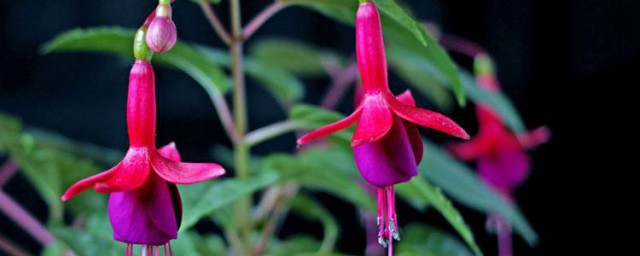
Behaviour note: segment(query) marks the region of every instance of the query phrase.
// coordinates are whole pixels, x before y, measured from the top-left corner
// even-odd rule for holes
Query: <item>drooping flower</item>
[[[102,193],[111,193],[109,201],[109,213],[115,240],[127,243],[127,254],[132,253],[133,244],[145,244],[150,252],[153,246],[165,245],[172,239],[176,238],[181,216],[181,207],[179,195],[175,184],[190,184],[221,176],[226,172],[220,165],[212,163],[190,163],[180,162],[180,157],[174,145],[170,144],[158,150],[155,143],[156,127],[156,113],[154,72],[149,60],[151,55],[144,43],[145,25],[138,32],[134,46],[135,63],[131,69],[129,82],[127,106],[127,123],[130,147],[122,161],[112,168],[106,171],[79,181],[69,188],[61,198],[65,201],[91,187]]]
[[[479,127],[479,132],[472,140],[462,143],[452,144],[448,149],[457,157],[464,160],[477,160],[480,177],[489,185],[502,194],[505,198],[510,199],[513,189],[522,183],[528,177],[530,162],[525,151],[549,140],[550,133],[545,126],[523,134],[516,134],[510,131],[499,116],[492,109],[485,105],[478,103],[476,110]],[[498,91],[500,87],[492,68],[479,69],[476,81],[484,89],[490,91]],[[487,55],[478,55],[476,63],[486,61]],[[490,63],[483,64],[490,65]]]
[[[525,151],[549,140],[550,134],[549,130],[544,126],[523,134],[515,134],[506,128],[501,118],[491,108],[479,103],[476,107],[479,129],[478,133],[471,141],[449,145],[449,151],[455,156],[464,160],[476,160],[479,175],[482,180],[501,195],[506,201],[513,202],[513,190],[525,181],[530,171],[530,160]],[[489,214],[487,221],[487,226],[498,234],[498,256],[512,256],[511,233],[509,225],[501,216],[494,214]],[[499,83],[494,74],[492,63],[486,54],[475,55],[476,82],[484,89],[490,91],[496,91],[500,89]]]
[[[408,181],[417,174],[417,167],[422,157],[422,143],[418,132],[414,124],[424,126],[465,139],[470,137],[463,129],[450,119],[438,113],[416,107],[410,92],[405,92],[396,98],[389,89],[387,78],[387,64],[384,49],[384,45],[379,15],[374,2],[366,2],[359,5],[356,18],[356,54],[363,87],[363,98],[352,114],[341,120],[318,129],[305,135],[298,139],[298,144],[303,144],[346,128],[357,122],[356,129],[351,141],[355,160],[359,171],[368,182],[377,187],[378,209],[379,243],[392,251],[391,240],[399,240],[398,226],[395,210],[395,184]]]
[[[161,53],[169,51],[175,44],[177,40],[177,31],[176,26],[172,19],[172,8],[170,2],[161,0],[155,11],[155,16],[148,25],[149,27],[146,36],[146,43],[154,52]]]

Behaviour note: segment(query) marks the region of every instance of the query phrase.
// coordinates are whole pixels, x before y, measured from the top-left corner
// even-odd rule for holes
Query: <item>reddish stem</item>
[[[1,234],[0,237],[0,249],[1,249],[10,255],[19,256],[25,256],[29,255],[25,250],[14,244],[3,236]]]
[[[460,37],[447,35],[443,35],[439,41],[441,45],[448,49],[468,56],[474,59],[477,55],[486,53],[485,49],[479,45],[466,39]]]
[[[244,27],[243,32],[243,39],[245,40],[251,37],[257,30],[259,28],[270,18],[275,14],[287,6],[287,5],[279,1],[275,1],[259,13],[249,24]]]
[[[2,188],[14,174],[18,171],[18,167],[14,160],[10,159],[4,163],[0,169],[0,188]]]
[[[43,245],[48,245],[54,242],[54,237],[50,234],[48,230],[23,208],[2,190],[0,190],[0,212],[3,212],[5,214],[34,238],[38,241]]]
[[[356,81],[358,77],[358,68],[357,63],[353,63],[338,72],[334,72],[328,67],[326,68],[328,73],[331,75],[332,82],[329,90],[320,105],[324,108],[330,109],[335,107],[344,95],[350,84]]]
[[[498,254],[500,256],[511,256],[513,255],[512,248],[512,241],[510,229],[508,225],[502,218],[503,217],[499,217],[498,216],[497,221],[498,251],[499,249]]]

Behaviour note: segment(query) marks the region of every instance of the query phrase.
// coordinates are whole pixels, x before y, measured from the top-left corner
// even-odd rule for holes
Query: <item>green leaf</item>
[[[467,250],[464,244],[455,237],[448,234],[443,231],[436,228],[417,223],[413,223],[406,226],[403,230],[403,238],[402,242],[398,244],[397,251],[398,255],[403,256],[410,256],[414,255],[427,256],[470,256],[473,254]]]
[[[101,169],[89,159],[67,151],[56,144],[51,144],[44,136],[37,137],[23,131],[19,120],[0,113],[0,147],[7,152],[18,165],[50,208],[51,218],[60,220],[63,216],[61,196],[65,189],[81,179],[97,173]],[[77,214],[88,214],[105,211],[106,207],[106,196],[95,193],[83,193],[72,199],[71,209]]]
[[[410,205],[418,210],[423,211],[427,209],[429,205],[429,201],[423,196],[421,194],[418,188],[414,186],[399,185],[395,187],[396,192],[398,196],[407,201]]]
[[[133,38],[135,34],[134,30],[114,27],[110,28],[75,29],[61,34],[43,46],[43,53],[62,52],[105,52],[119,55],[128,59],[132,59],[132,50]],[[193,46],[184,42],[178,41],[172,50],[166,53],[160,54],[156,54],[153,59],[159,63],[171,66],[185,72],[203,86],[206,91],[217,90],[222,94],[229,90],[230,86],[225,75],[220,67],[210,59],[205,57]]]
[[[299,193],[292,202],[292,210],[304,217],[311,220],[317,220],[321,222],[324,229],[324,238],[321,246],[317,253],[320,255],[328,255],[332,252],[339,234],[339,227],[337,222],[330,212],[324,208],[321,204],[315,201],[311,198],[301,193]]]
[[[229,90],[230,86],[226,76],[220,66],[230,67],[230,57],[226,52],[213,48],[189,44],[178,41],[172,50],[166,53],[154,55],[153,61],[179,69],[183,71],[193,78],[206,90],[209,95],[223,94]],[[128,59],[132,58],[132,44],[135,31],[121,28],[94,28],[92,29],[78,29],[65,32],[46,44],[43,48],[44,53],[59,52],[77,52],[84,51],[112,53]],[[283,70],[258,61],[246,58],[246,70],[248,75],[254,78],[280,101],[284,104],[290,104],[301,99],[304,93],[304,88],[301,82],[294,76]]]
[[[396,53],[390,49],[389,54],[389,63],[391,68],[398,76],[423,95],[435,105],[441,109],[448,110],[453,107],[452,100],[447,89],[448,85],[444,85],[440,80],[435,78],[432,74],[441,73],[432,66],[434,65],[424,66],[415,66],[404,58],[399,58]],[[412,55],[407,55],[406,58],[416,58]],[[429,72],[425,72],[424,69],[430,69]]]
[[[409,33],[406,29],[393,22],[383,22],[383,27],[386,38],[393,38],[393,40],[387,40],[387,50],[392,63],[394,62],[393,58],[394,52],[398,49],[402,49],[408,53],[404,57],[412,56],[413,58],[422,59],[430,64],[431,72],[436,71],[435,74],[445,81],[445,84],[449,85],[453,92],[459,105],[463,106],[466,104],[465,97],[465,91],[461,83],[458,67],[448,54],[445,49],[440,46],[438,42],[425,32],[424,27],[418,23],[415,23],[415,28],[425,35],[425,39],[427,43],[426,47],[415,39],[415,34]]]
[[[286,256],[293,255],[297,256],[308,255],[317,255],[317,251],[321,248],[321,243],[314,238],[306,235],[297,235],[284,241],[276,241],[273,238],[269,245],[268,250],[266,255],[271,256]]]
[[[495,111],[500,115],[507,126],[511,128],[514,132],[519,133],[526,132],[524,124],[514,105],[507,96],[500,92],[491,92],[483,89],[478,85],[476,83],[474,78],[466,72],[461,72],[461,79],[463,87],[468,94],[469,98],[481,103],[485,104]]]
[[[417,53],[418,50],[405,46],[395,41],[389,44],[388,51],[391,66],[401,77],[410,82],[410,84],[430,98],[435,98],[431,87],[438,86],[451,90],[451,86],[443,73],[438,70],[429,58]],[[472,76],[464,71],[460,71],[460,80],[468,98],[473,101],[485,104],[498,113],[509,127],[516,132],[524,131],[524,126],[521,118],[513,105],[508,98],[499,92],[490,92],[483,89],[476,84]]]
[[[206,2],[213,4],[218,4],[222,1],[220,0],[203,0]],[[199,3],[201,1],[197,0],[190,0],[195,3]]]
[[[410,16],[393,0],[376,0],[375,2],[379,10],[385,14],[400,25],[405,29],[413,34],[423,46],[430,46],[434,41],[425,31],[422,25],[414,20],[415,19]]]
[[[479,210],[486,213],[496,213],[502,216],[514,227],[515,231],[519,234],[531,245],[537,244],[537,236],[522,214],[516,207],[503,200],[496,192],[484,184],[475,173],[464,165],[447,154],[441,149],[431,142],[425,141],[424,146],[425,157],[429,157],[429,161],[425,161],[419,167],[419,172],[431,181],[439,186],[448,194],[458,202],[471,208]]]
[[[466,105],[465,94],[459,76],[457,66],[442,47],[426,32],[424,27],[407,13],[393,0],[379,0],[375,2],[382,14],[382,22],[385,38],[394,40],[386,40],[387,45],[401,44],[412,49],[414,54],[420,55],[429,60],[433,65],[447,80],[454,92],[457,102],[462,106]],[[281,0],[281,2],[301,5],[324,14],[329,17],[349,25],[355,25],[355,16],[358,5],[356,1],[340,0]]]
[[[197,236],[197,234],[194,234],[194,242],[195,248],[199,254],[204,256],[213,255],[225,255],[226,251],[225,244],[223,240],[220,236],[210,234]]]
[[[422,178],[416,177],[409,182],[398,185],[399,186],[414,186],[420,193],[420,194],[426,198],[430,205],[441,213],[460,235],[467,244],[474,252],[477,255],[483,255],[476,243],[472,233],[461,215],[448,199],[443,195],[439,188],[433,186]]]
[[[44,247],[42,252],[41,252],[40,256],[58,256],[65,255],[65,250],[66,252],[67,248],[63,243],[59,241],[55,241],[55,242],[51,244]]]
[[[290,120],[294,121],[308,127],[309,130],[315,129],[334,122],[344,118],[342,114],[325,109],[316,106],[304,104],[300,104],[292,107],[289,116]],[[353,134],[354,128],[353,126],[330,135],[329,138],[332,138],[343,144],[348,144]]]
[[[340,149],[332,148],[330,149],[311,149],[295,156],[296,157],[284,154],[274,154],[264,157],[262,171],[276,171],[281,174],[283,181],[293,181],[298,182],[304,187],[313,190],[317,190],[329,193],[345,200],[361,208],[374,210],[375,206],[371,196],[360,186],[353,186],[362,181],[356,171],[354,162],[349,159],[350,154]]]
[[[123,244],[113,240],[112,230],[110,222],[105,210],[104,212],[91,215],[86,219],[82,229],[72,227],[62,226],[58,224],[49,225],[48,229],[52,232],[55,237],[57,242],[61,242],[77,255],[96,255],[101,256],[122,255],[126,248]]]
[[[265,63],[258,59],[250,57],[245,57],[245,68],[247,75],[253,78],[280,102],[287,105],[297,101],[301,100],[304,95],[304,87],[301,81],[290,73],[276,66],[271,66],[270,63]],[[230,62],[231,58],[229,54],[221,50],[209,47],[199,46],[196,48],[204,55],[215,62],[217,64],[229,68],[232,64]]]
[[[355,14],[358,6],[358,2],[354,0],[287,0],[278,0],[283,3],[299,5],[313,10],[318,12],[328,17],[336,20],[343,23],[351,25],[355,24]]]
[[[274,183],[278,180],[278,175],[272,172],[264,172],[246,180],[226,179],[221,181],[213,180],[187,186],[180,187],[184,209],[189,209],[184,212],[181,229],[183,231],[194,225],[202,218],[221,208],[226,207],[230,204],[243,197],[249,195]]]
[[[292,73],[299,76],[319,76],[327,74],[323,64],[323,58],[331,58],[340,60],[337,54],[329,51],[320,51],[313,47],[304,43],[288,39],[274,38],[263,39],[253,44],[251,48],[250,55],[264,66],[278,68]]]

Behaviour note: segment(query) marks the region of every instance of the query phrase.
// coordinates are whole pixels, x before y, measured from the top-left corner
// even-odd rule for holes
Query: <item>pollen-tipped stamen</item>
[[[388,245],[388,233],[387,228],[386,201],[387,203],[386,197],[386,193],[384,188],[378,188],[377,192],[378,208],[378,215],[377,219],[378,229],[378,243],[382,246],[386,248]]]
[[[390,234],[396,241],[400,241],[400,235],[398,231],[398,227],[396,211],[395,206],[395,186],[391,186],[387,188],[387,200],[389,212],[389,217],[388,215],[389,223],[389,230]]]

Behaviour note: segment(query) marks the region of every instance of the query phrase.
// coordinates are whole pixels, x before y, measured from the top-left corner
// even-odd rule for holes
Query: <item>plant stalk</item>
[[[246,142],[247,123],[246,94],[243,61],[243,37],[241,23],[241,13],[240,0],[230,0],[231,28],[231,43],[230,47],[232,59],[232,74],[234,85],[233,89],[235,129],[239,139],[234,146],[234,155],[236,175],[239,180],[246,180],[249,176],[250,147]],[[247,252],[251,252],[251,225],[250,221],[251,201],[251,196],[242,197],[237,205],[236,213],[237,223],[240,233],[240,237]]]
[[[48,230],[22,207],[8,195],[4,191],[0,190],[0,212],[2,212],[8,217],[21,227],[28,233],[36,240],[45,246],[50,244],[54,242],[54,238]]]
[[[221,23],[214,12],[209,4],[206,0],[198,0],[199,5],[206,17],[212,27],[221,39],[225,44],[230,45],[232,40],[228,32]]]

